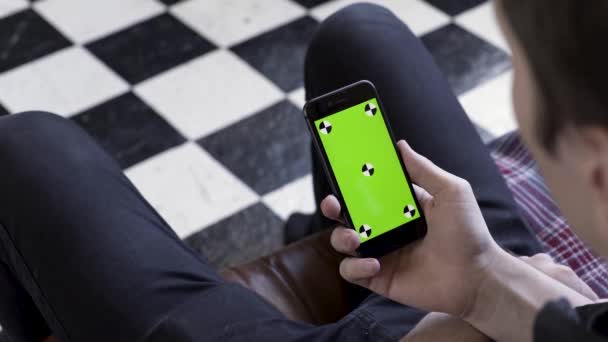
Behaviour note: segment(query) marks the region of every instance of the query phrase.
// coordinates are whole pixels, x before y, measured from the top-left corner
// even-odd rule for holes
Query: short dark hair
[[[522,46],[531,67],[540,95],[536,127],[541,144],[550,151],[554,151],[556,136],[566,125],[584,126],[598,125],[608,128],[608,47],[606,43],[608,36],[608,1],[598,0],[585,1],[577,0],[500,0],[497,4],[500,8],[516,37]]]

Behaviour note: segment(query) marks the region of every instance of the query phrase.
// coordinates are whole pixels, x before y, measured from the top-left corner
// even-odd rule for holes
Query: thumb
[[[412,182],[418,185],[429,192],[432,196],[436,194],[451,183],[453,180],[454,176],[440,168],[423,156],[415,152],[404,140],[400,140],[397,144],[400,153],[406,168],[412,179]]]

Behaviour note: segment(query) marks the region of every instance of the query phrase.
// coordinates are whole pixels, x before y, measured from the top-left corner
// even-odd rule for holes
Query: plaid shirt
[[[545,250],[557,262],[567,265],[602,298],[608,297],[608,263],[604,259],[597,256],[584,244],[570,228],[562,215],[557,205],[552,198],[532,158],[517,133],[513,132],[498,139],[490,144],[491,154],[511,191],[524,220],[535,234]]]

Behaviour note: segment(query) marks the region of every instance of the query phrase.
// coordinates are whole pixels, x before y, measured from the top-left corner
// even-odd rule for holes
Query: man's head
[[[608,1],[553,0],[497,0],[496,4],[498,19],[512,49],[514,74],[513,97],[516,114],[522,136],[538,163],[548,184],[567,219],[579,235],[601,254],[608,256],[608,88],[605,84],[608,79],[608,49],[603,46],[608,33]]]

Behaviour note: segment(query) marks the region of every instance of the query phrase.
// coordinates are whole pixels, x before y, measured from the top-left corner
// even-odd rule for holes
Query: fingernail
[[[365,265],[366,270],[370,273],[374,273],[378,272],[379,268],[379,261],[378,263],[376,259],[367,259]]]
[[[355,231],[355,234],[351,235],[350,242],[349,241],[351,249],[354,250],[358,248],[360,243],[358,235],[357,236]]]

